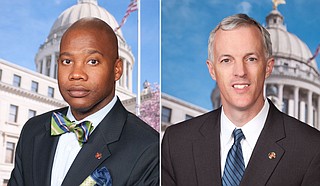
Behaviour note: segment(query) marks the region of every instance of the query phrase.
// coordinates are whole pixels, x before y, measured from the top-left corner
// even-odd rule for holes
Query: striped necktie
[[[228,153],[226,161],[223,175],[222,180],[222,185],[225,186],[239,186],[245,169],[244,161],[240,141],[244,138],[245,138],[243,133],[241,129],[235,129],[233,132],[234,142]]]
[[[69,132],[74,132],[78,140],[80,146],[81,146],[85,143],[86,143],[89,137],[90,133],[93,129],[92,123],[89,121],[85,121],[78,124],[74,124],[76,123],[70,121],[67,117],[62,114],[58,112],[53,112],[51,120],[51,136],[54,136],[63,134]]]

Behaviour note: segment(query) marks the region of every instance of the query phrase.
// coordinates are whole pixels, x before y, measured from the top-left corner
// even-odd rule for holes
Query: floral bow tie
[[[58,112],[53,112],[51,120],[51,136],[54,136],[63,134],[69,132],[74,132],[78,140],[80,146],[87,142],[90,133],[93,129],[92,123],[89,121],[85,121],[78,124],[74,124],[76,123],[70,121],[67,117],[62,114]]]

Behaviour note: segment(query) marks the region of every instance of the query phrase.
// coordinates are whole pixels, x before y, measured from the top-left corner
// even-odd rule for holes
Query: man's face
[[[261,34],[257,28],[253,26],[243,26],[229,31],[218,30],[215,37],[213,53],[214,57],[214,61],[212,63],[207,61],[208,68],[213,79],[216,80],[220,90],[222,105],[228,110],[232,110],[245,111],[245,110],[257,112],[261,109],[264,101],[263,96],[263,90],[264,80],[271,74],[274,62],[273,59],[265,59],[265,51],[263,47],[263,43]]]
[[[58,82],[60,91],[64,99],[71,107],[73,113],[77,119],[81,119],[97,111],[102,108],[110,102],[114,96],[115,92],[115,81],[121,77],[122,71],[122,61],[117,59],[115,51],[114,42],[110,41],[110,37],[101,31],[90,29],[73,29],[68,32],[61,41],[60,54],[58,61]]]

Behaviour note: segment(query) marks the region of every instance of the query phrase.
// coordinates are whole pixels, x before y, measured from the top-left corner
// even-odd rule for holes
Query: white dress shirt
[[[251,156],[253,150],[260,134],[263,128],[268,114],[269,108],[269,104],[267,99],[265,99],[265,102],[263,107],[259,113],[251,120],[247,123],[241,127],[236,127],[227,117],[224,112],[222,106],[221,117],[221,127],[220,138],[221,152],[220,150],[221,156],[221,175],[223,175],[223,173],[228,152],[233,144],[234,140],[232,134],[235,128],[240,128],[242,131],[245,137],[245,139],[241,140],[241,144],[243,155],[245,166],[246,168],[248,163]]]
[[[60,186],[62,183],[68,171],[76,157],[81,148],[76,137],[75,133],[71,132],[60,135],[54,158],[51,177],[51,186]],[[80,121],[77,121],[74,117],[71,112],[70,107],[68,108],[67,115],[70,121],[75,121],[76,124],[80,123],[87,120],[91,122],[94,127],[93,131],[103,119],[109,112],[115,104],[118,98],[115,96],[110,103],[95,113],[87,117]]]

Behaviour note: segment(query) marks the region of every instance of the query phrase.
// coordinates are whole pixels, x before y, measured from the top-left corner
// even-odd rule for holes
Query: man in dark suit
[[[281,112],[263,95],[264,81],[272,72],[274,61],[271,55],[272,51],[270,36],[267,30],[256,21],[244,14],[238,14],[225,18],[211,33],[209,39],[207,65],[211,76],[216,81],[220,91],[222,106],[218,109],[198,117],[167,128],[162,143],[161,180],[163,185],[167,186],[176,185],[187,186],[226,185],[259,186],[263,185],[280,186],[320,185],[320,132],[306,124],[299,121]]]
[[[47,185],[64,185],[69,186],[83,183],[113,185],[158,185],[159,179],[159,134],[148,125],[125,109],[115,94],[115,84],[122,74],[122,62],[118,55],[118,43],[116,35],[110,26],[98,18],[83,18],[72,25],[64,34],[61,41],[58,63],[58,78],[59,90],[69,107],[52,111],[30,119],[23,128],[16,151],[15,166],[8,185],[40,186]],[[58,130],[63,130],[68,127],[67,133],[57,134]],[[91,133],[88,140],[86,134]]]

